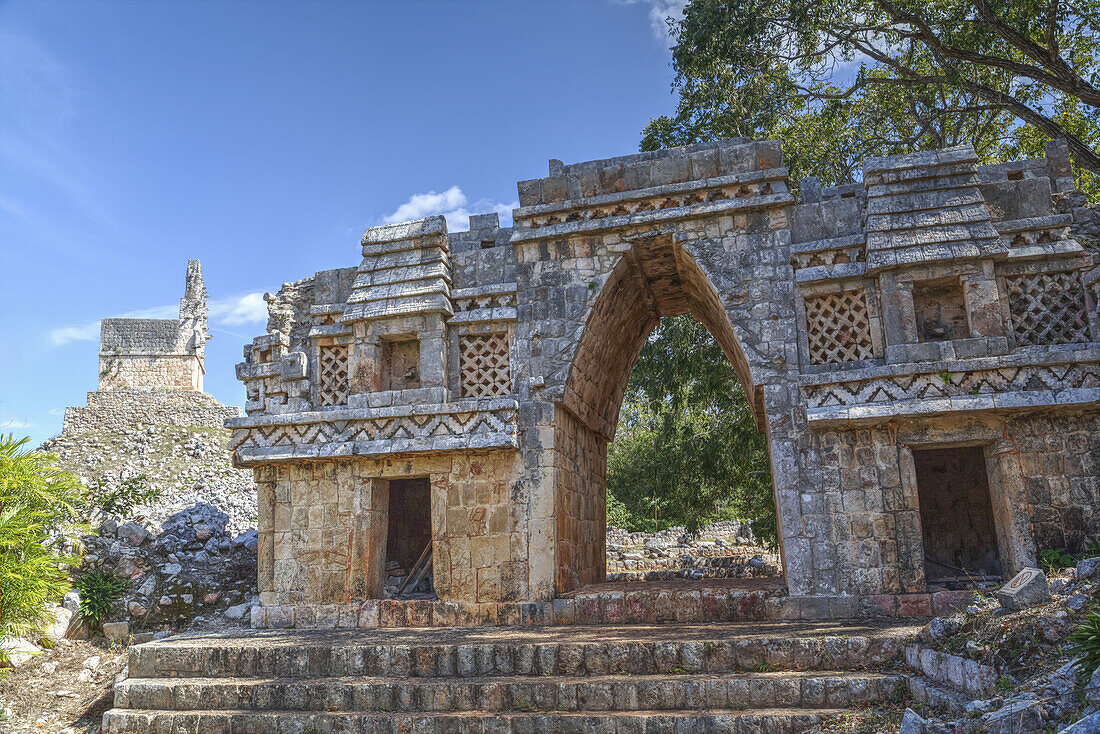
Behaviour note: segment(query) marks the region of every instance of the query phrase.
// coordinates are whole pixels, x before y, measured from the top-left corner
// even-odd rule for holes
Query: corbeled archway
[[[721,346],[741,382],[761,429],[765,422],[763,404],[733,326],[716,291],[693,256],[667,234],[636,239],[607,278],[589,314],[565,386],[564,396],[555,413],[556,443],[561,460],[557,476],[557,588],[559,592],[604,580],[606,532],[606,468],[607,444],[613,439],[620,409],[632,368],[647,338],[662,317],[689,313],[704,325]]]

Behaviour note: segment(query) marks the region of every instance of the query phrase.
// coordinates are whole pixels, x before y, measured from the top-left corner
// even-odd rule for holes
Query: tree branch
[[[897,33],[906,37],[916,36],[934,52],[944,56],[973,64],[995,68],[1029,78],[1076,97],[1092,106],[1100,106],[1100,90],[1078,75],[1056,52],[1056,39],[1052,48],[1045,53],[1032,41],[995,16],[989,8],[985,0],[974,0],[975,4],[987,25],[1005,40],[1039,62],[1052,68],[1051,71],[1035,65],[954,47],[944,42],[923,18],[913,13],[902,10],[891,0],[876,0],[896,22],[907,24],[916,29],[916,33],[906,33],[898,29]],[[1051,0],[1056,7],[1057,0]]]

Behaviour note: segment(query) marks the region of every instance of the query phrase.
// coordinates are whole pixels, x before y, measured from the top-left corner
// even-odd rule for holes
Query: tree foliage
[[[55,455],[26,449],[29,438],[17,439],[9,435],[0,437],[0,635],[19,634],[39,626],[45,619],[44,603],[59,600],[70,587],[66,566],[74,561],[69,554],[84,529],[79,520],[85,497],[85,490],[77,478],[57,468]]]
[[[1066,137],[1084,189],[1094,189],[1100,168],[1100,67],[1097,56],[1100,0],[1069,3],[1059,0],[742,0],[690,3],[683,18],[672,22],[675,87],[681,97],[675,116],[655,118],[644,131],[643,150],[731,136],[782,139],[793,179],[817,175],[826,185],[857,180],[859,163],[867,157],[973,143],[984,161],[1041,155],[1046,140]]]
[[[608,523],[632,530],[652,530],[683,524],[691,532],[704,522],[737,517],[750,520],[757,535],[773,543],[777,537],[766,440],[757,427],[734,371],[720,348],[705,328],[689,315],[664,318],[647,341],[632,372],[624,400],[615,441],[610,446],[608,461]]]

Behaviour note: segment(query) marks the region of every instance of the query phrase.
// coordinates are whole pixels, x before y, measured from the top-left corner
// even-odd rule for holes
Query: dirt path
[[[113,684],[126,663],[125,648],[111,645],[102,638],[91,642],[62,640],[56,648],[15,669],[0,670],[0,711],[11,710],[7,720],[0,719],[0,732],[16,734],[98,734],[102,715],[113,703]]]

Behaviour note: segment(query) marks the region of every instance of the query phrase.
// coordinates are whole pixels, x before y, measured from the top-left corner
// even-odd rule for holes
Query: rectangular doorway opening
[[[388,527],[387,532],[385,598],[418,599],[435,599],[432,562],[431,493],[430,479],[425,478],[399,479],[389,481]]]
[[[950,587],[965,586],[973,582],[999,580],[1002,575],[1002,564],[999,552],[984,451],[980,446],[913,451],[925,558],[924,571],[929,584],[944,584]]]

